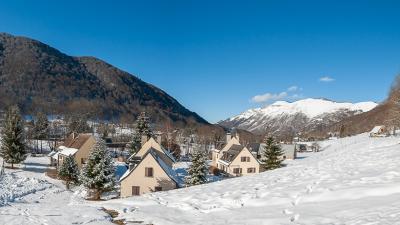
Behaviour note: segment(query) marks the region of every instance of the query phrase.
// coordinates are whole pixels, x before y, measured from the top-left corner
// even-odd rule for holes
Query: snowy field
[[[25,163],[22,170],[14,170],[6,169],[6,173],[0,178],[0,224],[15,225],[22,225],[26,224],[35,225],[93,224],[93,225],[112,224],[108,215],[101,211],[96,207],[90,206],[87,202],[83,201],[81,196],[65,190],[64,185],[57,181],[47,177],[44,173],[47,169],[48,157],[36,157],[38,158],[29,157]]]
[[[355,137],[329,141],[320,144],[326,148],[324,152],[316,153],[306,158],[291,162],[288,167],[250,177],[232,179],[191,188],[151,194],[138,197],[110,201],[102,204],[109,208],[116,209],[121,213],[120,217],[130,221],[143,221],[150,224],[227,224],[234,225],[253,224],[257,225],[268,224],[358,224],[362,225],[371,224],[400,224],[400,138],[371,139],[364,134]]]
[[[400,224],[400,138],[383,138],[371,139],[365,134],[354,137],[327,141],[320,144],[326,151],[300,155],[300,159],[289,162],[287,167],[249,177],[236,178],[195,187],[151,194],[138,197],[97,202],[84,201],[79,191],[74,193],[67,191],[60,182],[46,177],[43,172],[46,170],[47,158],[29,158],[21,171],[6,169],[6,173],[0,180],[0,224],[112,224],[109,216],[99,209],[102,207],[117,210],[121,219],[125,219],[128,225],[138,223],[160,225],[185,224],[222,224],[239,225],[314,224],[318,225],[326,224],[335,225],[350,224],[354,225],[377,224]]]

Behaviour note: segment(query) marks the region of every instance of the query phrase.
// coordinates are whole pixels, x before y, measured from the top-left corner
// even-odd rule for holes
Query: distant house
[[[290,159],[288,160],[293,160],[297,158],[297,149],[295,144],[283,144],[282,143],[281,148],[283,152],[282,158],[283,160]]]
[[[385,127],[387,126],[382,125],[380,126],[376,126],[371,130],[369,134],[371,138],[372,137],[383,137],[387,136],[388,132],[387,128]]]
[[[212,166],[217,168],[225,173],[230,176],[243,176],[248,175],[255,174],[260,172],[260,163],[256,157],[245,147],[241,145],[236,137],[231,138],[231,137],[228,133],[227,138],[227,142],[225,146],[221,150],[215,149],[212,153]]]
[[[295,144],[282,144],[280,145],[283,152],[283,155],[280,157],[284,160],[289,159],[291,160],[296,159],[297,155],[298,149],[300,146]],[[263,153],[265,150],[265,143],[254,143],[249,145],[249,148],[253,155],[255,155],[259,161],[262,157]]]
[[[64,159],[68,156],[73,156],[79,168],[83,167],[87,160],[91,150],[93,147],[96,141],[95,137],[91,134],[79,134],[73,133],[65,139],[64,143],[58,147],[57,146],[57,151],[51,152],[49,155],[51,160],[51,164],[58,167],[63,163]]]
[[[125,197],[135,196],[151,192],[164,191],[175,189],[180,187],[180,182],[176,173],[172,168],[172,166],[175,161],[171,154],[152,138],[147,141],[135,155],[129,159],[134,162],[126,173],[121,177],[120,181],[121,185],[120,196]]]

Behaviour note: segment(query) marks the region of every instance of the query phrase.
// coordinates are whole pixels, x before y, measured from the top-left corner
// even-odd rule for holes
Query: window
[[[247,173],[256,173],[256,168],[247,168]]]
[[[241,162],[250,162],[250,157],[241,157]]]
[[[153,168],[149,167],[146,167],[145,170],[145,176],[148,177],[153,177]]]
[[[234,174],[241,174],[242,172],[242,168],[234,168],[233,171]]]
[[[162,187],[158,186],[156,187],[155,188],[155,192],[157,192],[162,191]]]
[[[133,196],[137,196],[140,195],[140,187],[138,186],[132,186],[132,194]]]

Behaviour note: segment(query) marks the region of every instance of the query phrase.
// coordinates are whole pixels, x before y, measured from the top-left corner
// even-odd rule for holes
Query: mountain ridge
[[[22,36],[15,36],[2,32],[0,36],[0,107],[5,107],[12,104],[18,104],[24,113],[33,113],[38,110],[48,113],[95,113],[97,117],[113,120],[118,119],[133,121],[142,111],[146,111],[154,122],[171,122],[180,126],[193,125],[210,125],[206,120],[183,106],[175,99],[159,88],[142,80],[136,76],[119,69],[100,59],[90,56],[77,57],[68,55],[42,42]]]
[[[329,126],[345,118],[368,111],[376,107],[378,103],[370,102],[351,103],[345,102],[337,102],[329,100],[308,98],[293,102],[279,101],[265,107],[260,108],[250,109],[238,115],[219,122],[219,124],[227,128],[238,128],[247,130],[258,134],[269,133],[284,139],[298,135],[301,133],[306,133],[315,129],[319,130],[323,127]]]

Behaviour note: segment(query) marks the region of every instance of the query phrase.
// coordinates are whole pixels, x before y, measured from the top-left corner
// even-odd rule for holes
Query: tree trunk
[[[11,169],[14,169],[14,165],[15,164],[11,163]]]
[[[95,188],[94,193],[93,200],[97,200],[97,201],[101,199],[101,191],[100,191],[96,189]]]
[[[66,189],[69,190],[70,190],[70,182],[68,181],[66,181]]]

